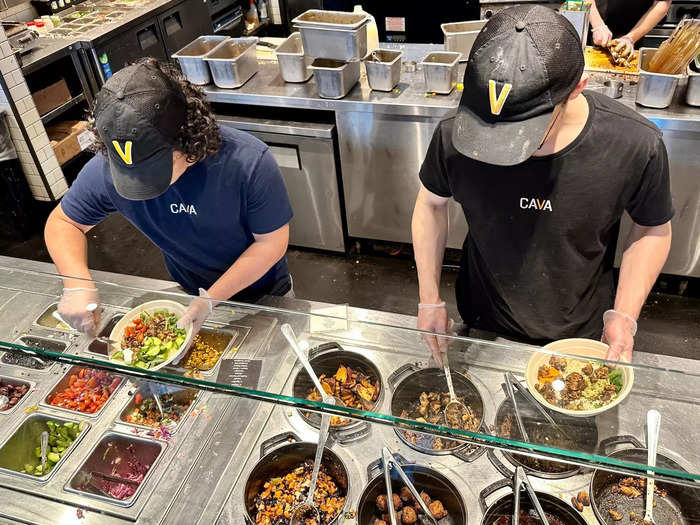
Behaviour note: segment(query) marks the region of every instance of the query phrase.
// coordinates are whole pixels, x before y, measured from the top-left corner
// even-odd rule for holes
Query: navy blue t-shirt
[[[195,293],[201,287],[207,290],[254,241],[253,234],[267,234],[287,224],[292,219],[292,210],[279,167],[265,144],[246,132],[221,127],[222,144],[218,154],[193,165],[160,197],[143,201],[133,201],[122,198],[114,187],[106,159],[98,154],[86,164],[62,200],[62,209],[69,218],[82,225],[96,225],[110,213],[119,212],[161,249],[170,275],[188,292]],[[241,300],[255,300],[289,278],[288,262],[284,256],[258,281],[235,297]]]

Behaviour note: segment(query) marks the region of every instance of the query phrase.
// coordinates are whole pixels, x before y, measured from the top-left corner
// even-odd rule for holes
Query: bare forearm
[[[615,310],[625,313],[636,319],[639,315],[642,307],[668,256],[672,235],[670,223],[655,227],[642,227],[635,224],[627,239],[620,270],[620,274],[615,303]]]
[[[412,219],[412,234],[416,264],[419,282],[419,290],[420,302],[433,304],[439,301],[440,295],[439,287],[443,260],[448,228],[447,206],[434,206],[421,201],[420,195]]]
[[[261,242],[254,242],[216,282],[209,288],[208,292],[211,298],[219,300],[226,300],[257,281],[275,264],[281,259],[286,251],[286,244]]]
[[[60,274],[85,279],[91,279],[87,261],[87,242],[86,235],[79,228],[63,219],[63,215],[59,207],[50,214],[45,227],[44,236],[48,251]],[[92,287],[91,283],[85,281],[69,279],[64,279],[64,286],[68,288],[73,287]]]
[[[656,26],[661,19],[663,19],[667,12],[671,3],[670,1],[661,1],[657,0],[648,11],[644,14],[633,28],[627,35],[635,42],[636,42],[646,35],[650,30]]]
[[[592,29],[599,27],[605,23],[597,8],[596,2],[595,0],[591,3],[589,19],[590,25]]]

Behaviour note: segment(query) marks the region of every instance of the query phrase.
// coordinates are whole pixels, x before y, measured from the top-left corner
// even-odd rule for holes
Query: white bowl
[[[599,408],[586,410],[573,410],[560,407],[547,402],[541,394],[536,390],[535,386],[538,382],[538,370],[541,365],[548,364],[553,352],[557,354],[563,354],[585,358],[604,359],[609,346],[599,341],[581,338],[572,338],[552,342],[542,348],[550,352],[538,352],[531,356],[527,365],[525,376],[528,388],[537,401],[547,408],[561,413],[576,417],[591,417],[602,413],[614,407],[623,401],[630,393],[634,380],[634,370],[625,363],[620,363],[623,376],[623,385],[617,397],[610,403]]]
[[[157,311],[165,310],[176,315],[179,319],[185,313],[186,307],[179,303],[169,300],[157,300],[147,302],[139,306],[134,308],[125,314],[114,327],[109,336],[109,340],[118,341],[120,344],[112,343],[111,353],[121,350],[121,343],[125,328],[135,319],[145,312],[151,314]],[[157,365],[144,370],[152,371],[160,369],[166,366],[176,358],[184,348],[187,348],[195,334],[193,332],[193,323],[191,322],[185,326],[186,334],[185,340],[180,347],[171,351],[167,359],[163,362]],[[125,364],[123,360],[109,358],[114,362]]]

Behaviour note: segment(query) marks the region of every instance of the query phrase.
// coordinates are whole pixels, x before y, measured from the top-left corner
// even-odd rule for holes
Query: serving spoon
[[[45,469],[47,457],[48,443],[49,439],[49,435],[48,431],[43,431],[40,435],[40,447],[42,476],[46,474]]]
[[[656,410],[652,409],[647,412],[647,449],[648,453],[647,464],[652,468],[656,466],[656,459],[661,419],[660,413]],[[652,515],[653,511],[653,502],[655,482],[655,478],[647,478],[646,487],[646,497],[644,521],[650,523],[654,524]],[[652,474],[651,470],[646,473]]]
[[[314,520],[314,523],[320,524],[320,513],[314,504],[314,496],[326,441],[328,437],[330,424],[330,415],[324,412],[322,415],[321,424],[314,462],[310,486],[305,501],[295,506],[291,512],[290,525],[307,525],[309,519]],[[335,399],[330,397],[326,402],[332,405],[335,404]]]
[[[449,422],[450,420],[448,416],[451,414],[455,416],[459,420],[462,414],[468,411],[466,405],[458,400],[454,389],[447,352],[443,357],[443,367],[448,387],[450,399],[449,403],[445,407],[444,412],[445,422],[449,427]]]

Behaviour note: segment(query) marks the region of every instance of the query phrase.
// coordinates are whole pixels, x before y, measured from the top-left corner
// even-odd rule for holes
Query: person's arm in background
[[[657,226],[647,227],[634,224],[626,240],[622,260],[617,291],[613,310],[608,310],[604,316],[604,329],[602,341],[610,345],[606,359],[631,362],[637,323],[642,307],[668,256],[672,237],[671,222]]]
[[[601,46],[605,46],[609,44],[612,39],[612,34],[599,12],[595,0],[592,0],[590,10],[589,20],[594,44]]]
[[[671,0],[656,0],[646,13],[645,13],[630,31],[621,38],[629,38],[633,44],[637,42],[642,38],[662,20],[666,16],[671,4]]]
[[[45,227],[44,236],[47,248],[59,274],[78,278],[78,279],[63,278],[64,290],[58,308],[59,312],[72,327],[90,335],[94,335],[99,324],[101,309],[97,308],[90,312],[85,308],[90,304],[99,304],[97,290],[92,282],[80,280],[92,278],[88,269],[87,256],[87,242],[86,233],[93,227],[77,223],[67,216],[59,204],[50,214]]]
[[[448,231],[448,198],[438,196],[422,186],[419,191],[412,218],[412,237],[419,284],[419,290],[418,329],[439,333],[446,333],[448,328],[448,318],[447,309],[444,302],[440,296],[440,282],[442,266]],[[446,340],[437,338],[433,336],[424,337],[437,358],[441,349],[446,349]]]

